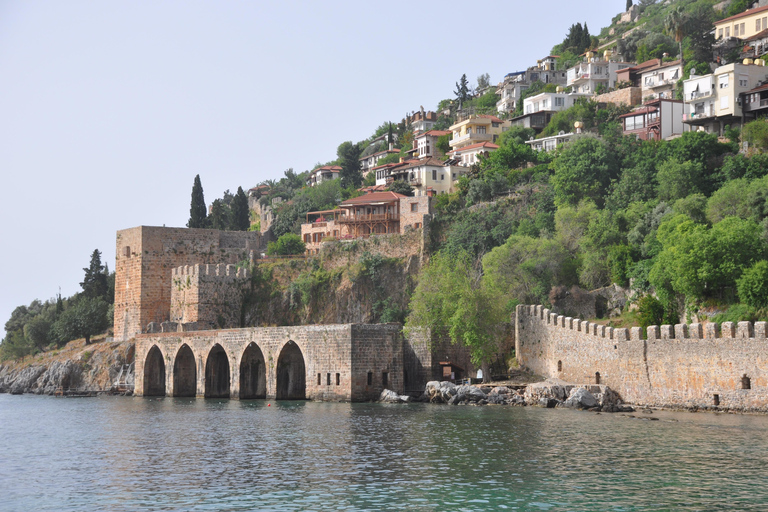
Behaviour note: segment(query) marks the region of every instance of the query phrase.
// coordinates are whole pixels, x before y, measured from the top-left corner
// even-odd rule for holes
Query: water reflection
[[[768,418],[728,415],[657,413],[638,417],[528,408],[458,407],[419,405],[351,404],[179,398],[102,398],[76,400],[0,395],[0,436],[4,458],[0,462],[0,485],[5,490],[0,510],[257,510],[392,510],[664,510],[761,510],[768,497],[762,474],[768,462]]]

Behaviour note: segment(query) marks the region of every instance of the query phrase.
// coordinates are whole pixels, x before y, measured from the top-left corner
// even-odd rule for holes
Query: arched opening
[[[165,387],[165,365],[162,354],[158,347],[154,345],[149,351],[145,360],[143,381],[144,391],[144,396],[165,396],[166,392]]]
[[[289,341],[282,350],[278,358],[277,365],[276,399],[281,400],[300,400],[306,398],[306,373],[304,359],[300,349],[293,341]]]
[[[557,363],[557,371],[560,372],[562,371],[562,362],[560,359]]]
[[[243,355],[240,366],[240,399],[266,398],[266,381],[265,362],[263,354],[261,350],[255,343],[251,343],[246,349]]]
[[[601,381],[601,376],[599,372],[596,372],[595,375],[595,384],[599,385]]]
[[[204,396],[207,398],[230,398],[230,371],[228,358],[226,353],[220,345],[216,344],[210,351],[206,362],[205,371],[205,392]]]
[[[195,358],[191,348],[184,343],[177,353],[174,364],[173,387],[173,396],[178,397],[192,397],[196,396],[196,385],[197,379]]]
[[[751,380],[745,373],[741,379],[742,389],[747,390],[751,389]]]

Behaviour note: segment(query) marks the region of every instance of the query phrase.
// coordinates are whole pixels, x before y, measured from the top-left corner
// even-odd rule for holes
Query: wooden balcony
[[[363,214],[342,216],[337,221],[338,223],[343,224],[368,223],[373,222],[399,221],[399,213],[387,213],[385,214]]]

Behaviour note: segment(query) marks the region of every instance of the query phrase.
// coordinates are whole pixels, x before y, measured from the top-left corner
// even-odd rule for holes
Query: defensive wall
[[[172,270],[171,306],[170,321],[183,324],[193,323],[197,324],[197,330],[219,328],[239,327],[244,294],[248,291],[251,276],[248,269],[229,264],[197,264],[179,267]]]
[[[384,388],[403,393],[403,341],[400,324],[338,324],[288,327],[271,327],[138,335],[136,339],[135,394],[139,396],[184,396],[242,398],[294,399],[361,401],[377,399]]]
[[[516,355],[520,364],[540,375],[576,383],[597,383],[607,385],[618,392],[626,402],[641,405],[665,407],[715,407],[738,410],[768,410],[768,324],[764,322],[715,323],[648,326],[645,339],[640,328],[614,328],[553,313],[543,306],[519,305],[516,311]]]
[[[181,266],[199,264],[233,264],[253,257],[253,253],[260,249],[261,237],[257,232],[230,232],[207,229],[174,228],[141,226],[117,232],[116,242],[114,335],[117,340],[124,341],[141,332],[150,322],[162,323],[170,319],[171,308],[172,270]]]

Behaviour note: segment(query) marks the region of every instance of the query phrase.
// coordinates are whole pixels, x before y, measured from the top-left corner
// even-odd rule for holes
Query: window
[[[556,107],[560,107],[564,106],[564,98],[560,97],[556,97],[555,99],[554,97],[554,104]]]
[[[445,174],[441,173],[440,178],[441,181],[445,180],[444,179],[444,175]]]
[[[562,371],[562,361],[559,360],[557,364],[557,371],[560,372]]]
[[[742,22],[740,25],[740,32],[743,38],[744,35],[745,37],[746,32],[745,31],[745,22]]]
[[[718,77],[719,88],[722,89],[728,88],[729,84],[729,79],[728,75],[722,75]]]
[[[321,385],[321,373],[318,373],[317,376],[317,384],[318,386]]]
[[[476,133],[479,134],[485,134],[486,132],[486,127],[484,126],[480,126],[476,127]]]
[[[367,385],[372,385],[373,376],[373,372],[370,372],[370,370],[367,374]]]
[[[540,103],[538,102],[534,102],[534,106],[533,108],[534,112],[538,112],[540,109]]]
[[[340,384],[340,373],[336,373],[336,385],[339,386]]]
[[[500,126],[500,123],[496,122],[492,122],[492,127],[497,128]]]
[[[748,85],[748,75],[740,75],[739,78],[739,86],[742,87],[747,87]]]
[[[595,384],[599,385],[601,380],[601,376],[599,372],[596,372],[595,375]]]
[[[721,99],[721,103],[720,107],[721,109],[725,109],[729,108],[729,97],[727,96],[722,96]]]
[[[130,258],[131,254],[130,248],[129,246],[125,246],[123,249],[123,256],[127,258]]]
[[[739,37],[740,31],[739,24],[735,24],[734,27],[734,37]]]
[[[437,180],[437,172],[434,168],[432,171],[432,180],[435,181]]]
[[[546,99],[545,98],[542,102],[542,109],[547,109],[548,107],[548,100]]]
[[[761,19],[758,18],[756,21],[756,32],[759,32],[761,29]]]
[[[331,385],[331,373],[327,373],[327,381],[326,379],[327,385]]]
[[[411,212],[418,212],[418,203],[411,203]]]
[[[648,86],[652,86],[654,82],[654,81],[652,76],[649,76],[645,78],[645,85]]]
[[[388,385],[388,372],[384,371],[383,373],[382,371],[382,385],[385,387],[389,386]]]
[[[745,390],[747,390],[751,389],[751,380],[745,373],[741,379],[741,388]]]
[[[725,30],[725,38],[729,38],[730,36],[730,27],[726,27]]]
[[[723,28],[719,29],[718,34],[718,39],[722,39],[723,37],[723,29],[721,29]]]

